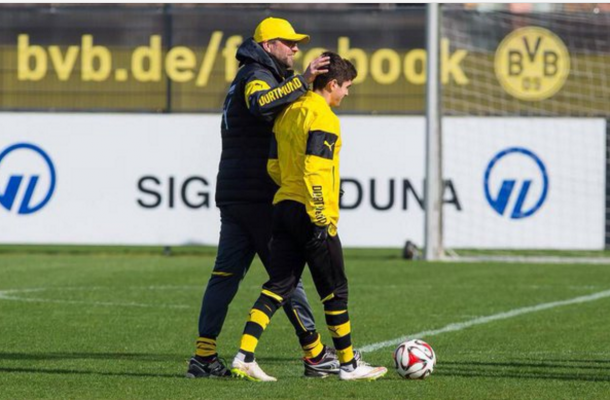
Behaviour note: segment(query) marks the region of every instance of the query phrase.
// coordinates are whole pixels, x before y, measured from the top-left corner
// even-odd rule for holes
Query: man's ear
[[[260,43],[261,47],[267,52],[271,51],[270,50],[269,46],[269,42],[267,41],[265,41]]]
[[[335,78],[327,83],[325,88],[329,91],[333,91],[338,86],[338,82]]]

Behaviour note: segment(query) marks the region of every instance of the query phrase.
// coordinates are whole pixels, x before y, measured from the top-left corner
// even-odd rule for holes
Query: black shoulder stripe
[[[338,136],[332,133],[327,132],[319,130],[309,131],[309,134],[307,143],[306,154],[320,157],[332,160],[334,153],[334,147],[338,139]]]

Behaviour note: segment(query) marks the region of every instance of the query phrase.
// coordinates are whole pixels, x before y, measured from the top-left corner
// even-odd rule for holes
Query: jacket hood
[[[240,66],[251,63],[257,63],[272,71],[275,75],[281,79],[285,78],[278,68],[269,54],[263,50],[263,49],[252,37],[245,40],[239,47],[237,51],[236,58],[240,62]]]

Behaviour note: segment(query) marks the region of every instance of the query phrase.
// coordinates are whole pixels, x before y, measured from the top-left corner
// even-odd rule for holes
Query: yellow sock
[[[302,347],[304,353],[304,357],[307,358],[311,359],[316,357],[320,355],[324,348],[324,346],[321,342],[320,336],[321,335],[317,334],[317,338],[313,343],[303,346]]]
[[[210,338],[198,337],[196,344],[196,355],[202,357],[209,357],[217,354],[216,345],[216,340]]]

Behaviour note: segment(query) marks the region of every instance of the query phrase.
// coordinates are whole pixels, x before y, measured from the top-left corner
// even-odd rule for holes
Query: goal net
[[[443,245],[445,249],[521,249],[602,250],[610,241],[608,234],[608,217],[607,142],[610,111],[610,11],[597,8],[571,9],[579,5],[478,5],[469,8],[450,4],[442,7],[441,33],[442,129],[442,167],[444,184],[460,188],[458,206],[453,202],[443,207]]]

